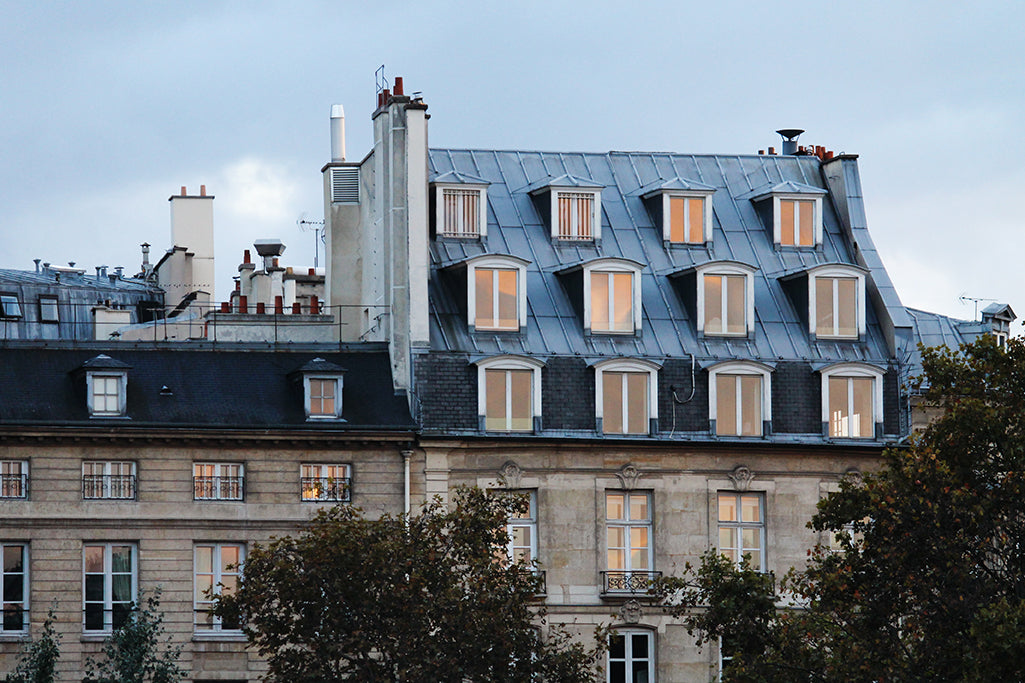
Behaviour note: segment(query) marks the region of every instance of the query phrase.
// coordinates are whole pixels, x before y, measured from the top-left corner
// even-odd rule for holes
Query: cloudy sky
[[[243,249],[259,238],[280,237],[286,244],[285,263],[306,268],[314,261],[314,236],[297,228],[297,218],[323,218],[320,169],[329,159],[329,111],[334,102],[346,107],[348,158],[360,158],[370,149],[375,70],[384,63],[388,76],[403,75],[407,92],[421,91],[432,112],[430,142],[435,146],[591,151],[630,150],[749,154],[779,143],[776,128],[805,128],[801,142],[859,155],[870,230],[905,304],[968,319],[976,309],[960,297],[1000,300],[1025,313],[1020,269],[1025,250],[1019,201],[1025,186],[1025,3],[1017,2],[715,2],[360,2],[58,2],[0,0],[0,267],[32,269],[32,258],[87,268],[103,265],[139,270],[141,242],[152,242],[157,258],[170,244],[168,197],[185,184],[193,192],[203,183],[214,196],[219,299],[225,297]]]

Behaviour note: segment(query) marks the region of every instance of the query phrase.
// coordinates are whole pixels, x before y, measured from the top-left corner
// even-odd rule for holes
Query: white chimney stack
[[[341,162],[345,160],[345,136],[344,113],[343,105],[336,104],[331,107],[331,154],[333,162]]]

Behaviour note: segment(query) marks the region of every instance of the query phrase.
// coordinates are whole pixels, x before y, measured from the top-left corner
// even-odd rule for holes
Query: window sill
[[[30,635],[28,631],[23,631],[21,632],[6,632],[0,633],[0,643],[7,642],[21,642],[27,639]]]
[[[245,634],[240,631],[211,631],[209,632],[194,632],[192,638],[192,642],[209,642],[213,641],[230,642],[246,642],[247,638]]]
[[[103,632],[93,632],[83,633],[80,639],[81,642],[102,642],[111,636],[111,631],[105,631]]]

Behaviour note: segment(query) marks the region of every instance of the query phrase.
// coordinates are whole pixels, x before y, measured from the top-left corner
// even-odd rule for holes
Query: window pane
[[[236,546],[221,546],[221,560],[220,567],[222,571],[236,571],[233,569],[228,569],[239,564],[239,548]]]
[[[475,327],[482,329],[494,327],[494,293],[493,286],[494,270],[478,267],[475,271]]]
[[[858,333],[857,324],[857,278],[838,278],[837,283],[838,288],[837,297],[837,335],[845,337],[857,337]]]
[[[616,634],[614,634],[609,636],[609,657],[615,659],[624,659],[626,655],[625,648],[626,641],[625,636]]]
[[[836,334],[834,325],[835,321],[833,306],[833,300],[834,278],[815,278],[815,284],[816,332],[817,336],[828,336]]]
[[[851,436],[863,438],[874,438],[873,392],[874,384],[873,378],[850,378],[853,385],[852,415]]]
[[[830,377],[828,383],[829,435],[833,437],[845,437],[850,436],[848,420],[848,378],[840,377]]]
[[[674,243],[682,243],[688,240],[685,229],[686,213],[686,198],[682,197],[670,197],[669,201],[670,211],[670,241]]]
[[[605,272],[591,272],[591,330],[596,331],[606,331],[610,330],[609,307],[609,280],[610,274]]]
[[[761,550],[750,549],[744,552],[748,555],[751,568],[756,571],[763,571],[762,554]]]
[[[719,521],[738,521],[736,496],[729,494],[720,494],[718,500],[718,515]]]
[[[813,222],[814,210],[814,201],[799,201],[798,204],[800,208],[799,225],[799,244],[802,246],[814,246]]]
[[[614,285],[614,299],[613,304],[614,316],[614,331],[629,332],[634,330],[632,280],[632,273],[612,273]]]
[[[706,334],[723,334],[722,307],[722,286],[723,276],[713,275],[704,275],[704,330]]]
[[[744,334],[746,330],[746,285],[744,276],[732,275],[726,278],[728,283],[727,316],[727,332],[731,334]]]
[[[132,600],[132,584],[131,575],[116,574],[112,576],[112,600],[116,602],[126,602]]]
[[[784,199],[780,201],[780,221],[781,231],[780,244],[787,246],[794,246],[794,201]]]
[[[195,599],[198,601],[206,601],[210,600],[210,596],[214,594],[214,583],[212,574],[207,574],[197,573],[195,577]]]
[[[719,542],[720,550],[724,555],[729,550],[738,547],[737,540],[737,528],[723,527],[719,529]]]
[[[747,436],[757,436],[762,434],[762,377],[757,375],[745,375],[738,378],[741,383],[742,417],[741,434]]]
[[[760,528],[744,528],[742,531],[742,540],[744,552],[750,552],[760,549]]]
[[[487,430],[507,430],[506,407],[506,370],[485,370],[486,416],[485,426]]]
[[[623,420],[623,386],[624,380],[623,373],[609,372],[603,372],[603,416],[602,421],[604,433],[623,433],[624,429]]]
[[[85,606],[85,630],[103,630],[104,626],[103,611],[103,603],[87,603]]]
[[[612,520],[625,520],[625,498],[623,494],[610,494],[606,494],[606,518]]]
[[[627,433],[641,434],[649,432],[648,419],[648,375],[644,373],[626,373],[628,406],[627,405],[628,424]]]
[[[614,548],[610,547],[608,551],[608,559],[607,566],[608,570],[621,570],[625,569],[625,550],[618,548]]]
[[[718,374],[716,378],[716,434],[721,435],[736,435],[737,431],[736,376]]]
[[[5,546],[3,549],[3,571],[6,573],[19,573],[23,572],[23,547],[19,546]]]
[[[689,198],[687,201],[689,212],[689,223],[688,242],[694,244],[699,244],[706,241],[703,234],[704,228],[704,205],[705,199],[701,198]]]
[[[517,278],[518,272],[514,270],[503,269],[497,271],[498,285],[498,314],[497,327],[505,329],[516,329],[519,325],[517,310]]]
[[[85,546],[85,572],[90,573],[102,573],[104,570],[104,550],[103,546]]]
[[[24,599],[23,586],[23,576],[19,574],[11,574],[3,577],[3,602],[19,602]]]
[[[630,520],[645,520],[649,519],[648,502],[648,496],[644,494],[633,494],[629,496],[630,500]]]
[[[631,532],[631,569],[636,570],[644,570],[648,569],[648,529],[645,527],[632,527]]]
[[[609,526],[607,529],[607,544],[610,549],[617,548],[624,548],[626,541],[626,528],[619,526]]]
[[[104,576],[101,574],[88,574],[85,578],[85,600],[89,602],[97,601],[102,602],[104,598]]]
[[[511,421],[510,428],[514,430],[532,430],[532,378],[533,372],[529,370],[510,370],[509,374],[511,385]]]
[[[112,558],[112,572],[119,573],[131,572],[131,547],[127,546],[115,546],[111,548]]]
[[[761,497],[756,495],[746,495],[741,497],[741,522],[760,522],[760,503]]]

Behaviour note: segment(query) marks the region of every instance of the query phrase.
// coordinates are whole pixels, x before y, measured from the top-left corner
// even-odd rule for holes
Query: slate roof
[[[186,346],[164,347],[120,347],[115,343],[105,348],[43,348],[36,343],[0,348],[0,428],[21,425],[72,426],[114,428],[188,427],[193,428],[323,430],[410,430],[414,428],[405,400],[393,392],[388,354],[384,347],[354,351],[277,351],[191,349]],[[127,367],[127,418],[89,418],[84,375],[90,361],[102,353],[119,365],[103,360],[102,367]],[[312,365],[344,369],[342,422],[321,420],[306,422],[300,370],[319,357],[323,361]]]
[[[430,150],[430,170],[438,175],[456,171],[488,181],[488,234],[481,240],[434,239],[431,244],[432,276],[430,287],[432,349],[484,355],[510,353],[541,357],[556,355],[592,357],[622,356],[654,358],[695,355],[704,360],[739,358],[755,360],[861,361],[884,363],[893,358],[877,309],[867,306],[867,339],[857,342],[830,342],[811,339],[797,309],[778,278],[825,262],[859,265],[856,252],[869,271],[869,291],[878,293],[887,326],[908,327],[904,311],[867,233],[856,168],[830,171],[844,174],[848,191],[844,197],[826,196],[823,202],[823,243],[820,249],[781,250],[774,247],[771,226],[766,224],[751,198],[769,188],[828,193],[822,162],[814,156],[712,155],[631,152],[571,153],[453,149]],[[465,295],[438,275],[439,267],[482,254],[512,254],[531,261],[527,274],[527,326],[525,334],[469,333],[465,313]],[[679,292],[667,275],[713,260],[732,260],[755,266],[755,333],[751,339],[699,338]],[[578,311],[556,273],[574,264],[602,257],[625,258],[644,264],[641,281],[643,308],[642,330],[638,336],[585,335]],[[639,192],[678,178],[713,188],[713,247],[664,247],[661,225],[656,225]],[[554,243],[530,190],[567,176],[601,185],[602,237],[599,245],[584,242]],[[849,236],[857,240],[857,253]]]
[[[68,272],[61,272],[59,282],[53,273],[8,269],[0,269],[0,283],[9,284],[74,288],[86,288],[92,290],[126,291],[143,293],[160,290],[154,285],[141,280],[121,278],[116,278],[112,281],[109,277],[98,277],[94,275]]]

